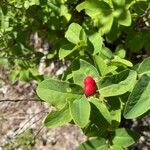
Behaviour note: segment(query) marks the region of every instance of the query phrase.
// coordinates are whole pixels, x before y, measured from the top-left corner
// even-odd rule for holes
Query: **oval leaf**
[[[69,41],[75,44],[77,44],[80,40],[80,33],[82,29],[82,28],[79,24],[75,23],[72,23],[69,27],[65,35],[65,36],[68,40]]]
[[[110,76],[105,77],[101,79],[99,83],[98,82],[99,90],[100,94],[104,97],[114,96],[121,95],[132,89],[135,84],[137,75],[138,74],[134,71],[132,70],[128,71],[130,70],[126,70],[124,71],[123,71],[117,74]]]
[[[114,145],[117,145],[123,148],[125,148],[133,144],[137,141],[139,137],[137,133],[134,132],[124,128],[120,128],[115,130],[115,134],[113,140],[112,141]]]
[[[131,62],[125,59],[120,58],[119,56],[115,56],[115,58],[111,60],[111,64],[118,66],[123,66],[132,67],[133,65]]]
[[[62,110],[58,111],[50,112],[46,118],[45,117],[44,123],[46,127],[48,127],[53,128],[58,127],[67,123],[71,121],[72,119],[70,113],[68,105],[66,108],[65,106]]]
[[[124,110],[124,117],[128,119],[130,119],[135,118],[143,114],[149,110],[150,108],[150,98],[149,94],[150,90],[150,77],[146,74],[142,76],[135,86],[131,94],[130,95],[126,104],[126,106]]]
[[[74,101],[72,102],[74,103],[70,103],[70,109],[72,117],[74,121],[78,126],[82,128],[86,126],[88,124],[90,115],[90,111],[91,107],[90,109],[90,104],[86,98],[84,97],[80,98],[82,99],[77,99]]]
[[[51,79],[47,79],[49,80],[45,80],[40,83],[37,88],[37,95],[43,100],[51,104],[57,108],[59,109],[63,108],[66,104],[66,99],[68,98],[72,99],[81,98],[81,97],[83,93],[83,89],[79,86],[78,85],[69,83],[62,81]]]

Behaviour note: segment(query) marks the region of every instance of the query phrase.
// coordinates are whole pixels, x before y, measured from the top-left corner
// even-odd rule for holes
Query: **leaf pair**
[[[69,101],[69,105],[67,104],[63,109],[49,113],[44,122],[47,127],[51,127],[51,128],[60,126],[65,124],[73,120],[75,124],[79,126],[80,128],[84,128],[90,121],[94,122],[94,120],[99,120],[99,124],[98,122],[99,127],[102,126],[103,126],[103,128],[107,129],[106,123],[107,121],[110,125],[111,123],[111,117],[109,112],[106,106],[100,101],[96,98],[91,98],[90,101],[84,96],[80,99],[77,99],[73,101]],[[92,111],[91,109],[93,108],[92,105],[98,110],[98,115],[93,117],[93,115],[95,115],[97,114],[90,111]],[[100,116],[99,117],[99,112],[102,115]],[[93,113],[92,115],[90,114]],[[96,121],[95,123],[97,124]]]
[[[67,104],[62,110],[58,111],[50,112],[46,118],[44,122],[47,127],[51,127],[51,128],[60,126],[65,124],[69,122],[73,119],[73,120],[78,126],[82,128],[83,127],[87,125],[89,121],[90,113],[90,104],[85,97],[80,98],[82,99],[77,99],[72,102],[70,102],[68,106]]]
[[[59,51],[59,58],[62,59],[63,59],[75,51],[79,50],[77,51],[79,51],[83,49],[85,46],[86,48],[87,43],[87,39],[86,34],[82,27],[78,24],[76,23],[72,23],[69,27],[65,35],[65,36],[69,42],[72,42],[69,44],[67,44],[61,47]]]

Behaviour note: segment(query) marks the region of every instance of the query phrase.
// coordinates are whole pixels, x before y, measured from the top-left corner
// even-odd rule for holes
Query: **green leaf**
[[[9,27],[9,22],[10,18],[9,15],[5,15],[3,12],[2,8],[0,6],[0,21],[1,19],[0,26],[2,31],[8,31]]]
[[[127,48],[128,48],[133,52],[137,52],[143,48],[144,44],[144,39],[145,39],[142,32],[132,31],[128,30],[126,41],[125,43]]]
[[[121,33],[122,27],[121,29],[120,24],[119,26],[117,21],[114,21],[111,28],[110,32],[106,34],[108,35],[106,35],[107,39],[105,39],[112,43],[113,42],[117,40]]]
[[[79,39],[81,40],[79,41],[84,41],[86,44],[87,40],[87,37],[85,32],[84,29],[81,29]]]
[[[97,132],[96,136],[100,136],[103,137],[107,136],[107,133],[111,126],[109,116],[107,111],[107,114],[104,114],[107,116],[104,116],[103,111],[104,111],[104,107],[103,110],[100,110],[100,108],[99,104],[96,103],[98,102],[94,102],[94,105],[91,101],[90,105],[91,103],[91,109],[90,120],[91,124],[86,128],[89,129],[87,128],[91,129],[90,128],[96,131],[93,132],[97,131]],[[84,130],[88,133],[86,134],[89,134],[89,131],[86,131],[86,129]]]
[[[131,24],[131,22],[132,20],[130,11],[125,9],[123,9],[118,11],[121,11],[121,13],[117,19],[119,24],[125,26],[130,26]]]
[[[73,61],[71,65],[71,67],[73,75],[74,83],[79,84],[81,86],[83,86],[83,79],[87,76],[91,76],[97,80],[99,79],[99,74],[97,70],[94,66],[87,62],[81,59],[79,60],[77,60],[77,59]]]
[[[102,59],[100,55],[97,55],[93,58],[95,58],[95,61],[99,70],[101,74],[101,76],[105,76],[107,74],[112,72],[116,70],[118,68],[115,66],[107,66],[106,63],[103,58]]]
[[[111,150],[123,150],[121,146],[119,145],[112,145],[111,148]]]
[[[107,34],[111,29],[113,24],[114,18],[112,14],[109,15],[105,17],[107,18],[103,18],[103,20],[98,24],[101,24],[99,30],[99,31],[101,34],[102,35]],[[100,17],[100,19],[101,19],[101,18]]]
[[[26,0],[24,3],[24,6],[27,10],[30,6],[35,5],[39,5],[40,4],[39,0],[29,0],[31,1]]]
[[[9,68],[10,63],[9,62],[7,59],[0,58],[0,65],[2,65],[5,69]],[[2,55],[2,57],[3,57],[3,56]]]
[[[119,67],[111,65],[109,66],[108,66],[106,71],[105,74],[106,75],[110,73],[116,72],[114,71]]]
[[[143,32],[144,36],[144,41],[143,39],[144,43],[144,46],[146,51],[149,56],[150,54],[150,41],[149,43],[150,35],[150,30],[145,30],[144,34]]]
[[[104,57],[105,59],[109,59],[113,58],[113,54],[110,49],[109,49],[106,47],[102,47],[102,49],[100,55]]]
[[[114,96],[121,95],[132,89],[135,84],[137,75],[138,74],[134,71],[132,70],[128,71],[130,70],[126,70],[124,71],[123,71],[117,74],[110,76],[109,76],[102,78],[98,84],[100,94],[104,97]]]
[[[126,5],[125,4],[125,0],[112,0],[112,2],[114,6],[114,7],[118,7]]]
[[[122,65],[129,67],[132,67],[133,65],[131,62],[125,59],[120,58],[119,56],[115,56],[114,59],[112,59],[110,63],[113,65],[121,66]]]
[[[103,1],[99,1],[95,0],[91,1],[92,0],[85,0],[85,1],[76,6],[77,11],[81,12],[80,11],[84,9],[85,9],[86,14],[90,16],[91,17],[93,22],[94,22],[94,25],[99,27],[101,34],[107,33],[110,29],[112,25],[113,21],[112,9],[111,8],[109,4]]]
[[[95,58],[95,61],[102,76],[104,76],[108,70],[107,71],[107,66],[103,58],[100,57],[102,56],[97,55],[93,58]]]
[[[69,44],[62,46],[59,51],[59,58],[62,59],[69,55],[76,50],[77,50],[74,46],[73,44]]]
[[[89,140],[79,145],[80,146],[76,149],[79,150],[108,150],[108,145],[106,141],[106,139],[102,138],[97,138],[95,139]]]
[[[117,128],[118,128],[119,125],[121,121],[121,117],[122,111],[120,98],[118,96],[116,97],[110,97],[107,99],[107,103],[109,107],[110,106],[109,110],[111,117],[112,122],[111,126],[111,130],[113,130]]]
[[[126,54],[126,52],[123,47],[122,45],[118,45],[115,51],[115,55],[116,55],[121,58],[123,58],[121,59],[125,58]]]
[[[134,132],[124,128],[118,128],[120,129],[116,129],[115,132],[114,137],[112,141],[113,144],[116,145],[117,145],[123,148],[126,148],[133,144],[137,141],[139,137],[137,133]]]
[[[92,97],[91,99],[90,97],[90,102],[96,106],[96,107],[105,119],[107,122],[111,124],[111,117],[110,113],[107,108],[105,104],[100,100],[96,98]]]
[[[12,70],[8,76],[9,80],[14,81],[15,81],[19,73],[19,71],[17,70]]]
[[[145,59],[144,60],[139,66],[139,67],[137,71],[139,75],[140,73],[140,76],[144,74],[150,75],[150,57]]]
[[[72,102],[74,103],[70,103],[70,110],[72,117],[74,121],[78,126],[82,128],[86,126],[89,122],[90,113],[91,107],[90,109],[90,104],[86,98],[87,97],[82,97],[81,99],[77,99],[74,101]]]
[[[93,34],[94,35],[89,36],[89,39],[92,44],[94,48],[94,54],[92,55],[94,55],[100,52],[102,47],[102,42],[103,44],[102,38],[100,33],[97,32]]]
[[[69,41],[72,43],[76,44],[80,42],[80,40],[84,40],[86,43],[86,35],[84,31],[80,25],[76,23],[72,23],[69,27],[65,35],[65,36],[68,40]]]
[[[63,108],[66,104],[66,99],[68,98],[72,99],[81,98],[83,94],[83,89],[79,86],[75,84],[72,84],[67,82],[51,79],[47,79],[49,80],[45,80],[40,83],[39,84],[36,91],[37,91],[37,95],[43,100],[51,104],[59,109]]]
[[[46,127],[55,128],[65,124],[71,121],[72,120],[69,109],[68,105],[66,106],[61,110],[59,111],[54,111],[49,113],[46,118],[45,117],[44,123]]]
[[[36,69],[38,68],[29,68],[29,70],[33,77],[34,76],[38,76],[39,74],[38,70]]]
[[[106,129],[102,128],[100,127],[102,126],[99,126],[91,121],[85,128],[82,128],[82,130],[85,136],[86,135],[88,137],[107,137],[108,133],[108,131]]]
[[[21,70],[19,75],[19,79],[23,81],[28,81],[29,79],[29,70],[23,70],[25,69]]]
[[[137,83],[134,88],[132,92],[129,97],[124,110],[124,117],[128,119],[136,118],[137,117],[143,114],[149,110],[150,108],[150,98],[149,94],[150,88],[150,77],[146,74],[142,76]]]

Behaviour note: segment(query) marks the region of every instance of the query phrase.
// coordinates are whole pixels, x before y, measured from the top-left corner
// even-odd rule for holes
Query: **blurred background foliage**
[[[1,0],[0,3],[0,63],[4,68],[8,68],[10,70],[9,79],[14,82],[17,78],[24,81],[34,80],[41,81],[46,75],[40,74],[38,68],[41,62],[48,66],[55,60],[67,61],[65,60],[72,60],[76,57],[82,57],[85,59],[89,59],[103,49],[105,53],[114,53],[113,60],[116,55],[120,58],[125,58],[133,62],[139,62],[139,61],[150,54],[150,2],[147,0],[77,0],[69,0]],[[75,38],[74,32],[77,35],[78,29],[82,30],[80,37],[82,37],[78,43],[74,43],[71,38]],[[64,53],[64,49],[71,50],[70,52],[68,51]],[[76,23],[74,27],[69,24]],[[80,51],[75,51],[76,49],[80,49]],[[86,49],[83,53],[82,49]]]

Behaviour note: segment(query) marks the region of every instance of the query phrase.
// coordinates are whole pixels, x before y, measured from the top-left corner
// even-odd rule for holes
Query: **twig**
[[[43,101],[42,100],[33,98],[34,99],[4,99],[0,100],[0,104],[2,102],[14,102],[27,101],[32,101],[41,102],[45,102]]]
[[[26,129],[23,128],[26,126],[32,119],[41,113],[43,114],[45,114],[41,116],[39,119],[33,122],[32,125],[40,121],[46,113],[48,113],[48,109],[50,109],[48,108],[48,109],[45,109],[37,113],[28,120],[26,121],[22,127],[17,130],[17,132],[14,135],[13,137],[16,137],[18,135],[24,132],[25,131],[29,128],[29,126],[28,127],[26,127]],[[23,129],[24,129],[24,130]],[[23,130],[23,131],[22,130]],[[21,132],[22,131],[22,132]]]

